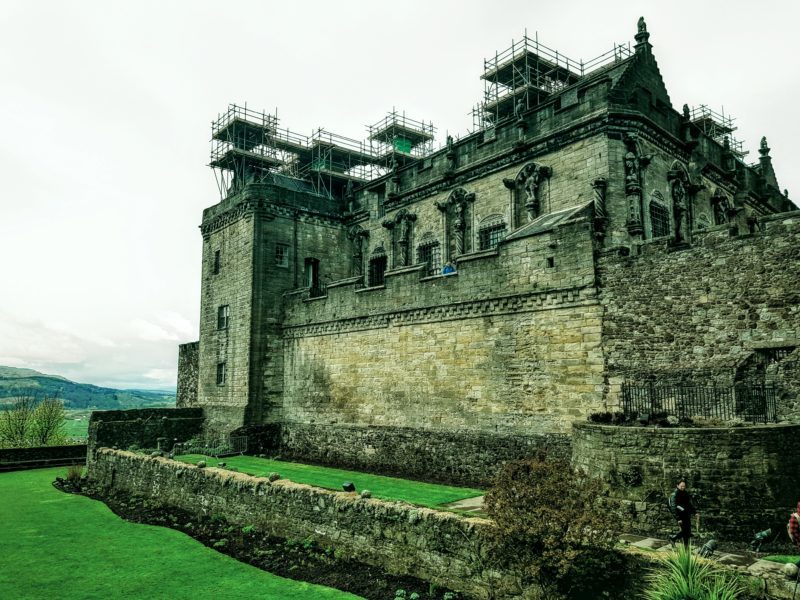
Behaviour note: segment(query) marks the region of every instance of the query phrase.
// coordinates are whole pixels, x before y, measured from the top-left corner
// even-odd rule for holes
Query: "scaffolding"
[[[723,107],[719,113],[712,110],[706,105],[701,104],[690,109],[690,121],[697,126],[707,135],[717,141],[720,145],[724,145],[726,137],[728,139],[731,152],[741,159],[749,153],[743,149],[743,140],[738,140],[731,135],[738,129],[735,125],[735,119],[730,114],[726,115]]]
[[[368,138],[375,153],[381,157],[383,166],[389,167],[394,163],[401,165],[425,157],[434,151],[433,142],[436,133],[436,129],[431,121],[427,123],[407,117],[405,113],[394,109],[382,119],[373,125],[368,126]]]
[[[270,138],[277,126],[277,116],[231,104],[226,112],[218,116],[217,120],[212,122],[212,131],[210,165],[214,170],[221,194],[226,194],[247,182],[258,180],[264,173],[279,168],[283,163],[277,149],[269,143]]]
[[[333,198],[343,197],[349,186],[362,185],[377,176],[381,161],[373,151],[369,144],[329,132],[319,127],[311,136],[310,155],[308,162],[302,165],[299,176],[311,180],[317,193]]]
[[[402,165],[432,153],[435,130],[433,124],[414,120],[394,110],[376,124],[368,127],[369,137],[364,142],[349,138],[318,128],[308,137],[280,127],[277,114],[261,112],[233,104],[212,123],[212,144],[210,165],[214,171],[222,199],[238,191],[246,184],[264,182],[271,172],[308,181],[316,193],[325,197],[340,199],[350,190],[385,174],[392,164]]]
[[[576,83],[588,73],[630,57],[632,52],[629,44],[615,44],[611,50],[586,62],[573,60],[539,42],[537,32],[532,39],[526,31],[521,40],[512,42],[511,46],[488,59],[484,59],[484,71],[480,78],[484,80],[484,100],[473,108],[473,128],[477,130],[488,128],[500,120],[511,116],[521,107],[526,110],[535,107],[551,96]]]

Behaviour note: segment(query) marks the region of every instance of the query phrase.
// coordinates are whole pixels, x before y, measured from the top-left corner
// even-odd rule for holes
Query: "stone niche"
[[[800,425],[774,425],[716,428],[673,428],[629,427],[580,423],[573,426],[572,465],[587,473],[601,477],[612,485],[611,498],[620,508],[629,530],[645,532],[675,532],[675,523],[667,508],[667,500],[679,479],[685,478],[701,515],[701,531],[726,539],[750,540],[755,532],[771,527],[775,532],[784,527],[789,515],[796,506],[800,481],[794,450],[800,442]]]

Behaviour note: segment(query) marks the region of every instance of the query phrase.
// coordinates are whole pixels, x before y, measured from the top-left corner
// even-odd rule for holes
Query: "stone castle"
[[[485,96],[475,110],[475,131],[434,150],[434,126],[393,112],[370,129],[367,141],[354,141],[322,130],[306,137],[281,128],[276,117],[232,105],[213,125],[211,165],[218,177],[222,199],[202,214],[202,291],[199,341],[179,347],[178,406],[202,408],[209,429],[260,432],[283,456],[458,481],[484,481],[494,465],[544,446],[555,452],[570,452],[573,424],[596,412],[630,410],[637,393],[666,384],[723,391],[744,384],[772,391],[760,410],[734,396],[726,417],[800,422],[797,399],[800,329],[800,215],[778,183],[766,139],[762,139],[756,164],[747,164],[731,119],[705,107],[674,109],[658,68],[644,20],[639,21],[634,46],[618,46],[591,62],[575,62],[527,37],[484,63]]]

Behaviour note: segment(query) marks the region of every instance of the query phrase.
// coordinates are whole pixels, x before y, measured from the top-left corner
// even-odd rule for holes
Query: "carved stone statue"
[[[457,256],[463,254],[466,250],[467,211],[470,203],[474,201],[475,197],[474,193],[468,193],[462,188],[456,188],[450,195],[445,202],[436,202],[435,204],[438,209],[444,213],[446,223],[445,228],[448,233],[452,232],[452,239],[455,243],[455,252]],[[445,260],[450,260],[450,249],[448,244],[445,250],[446,255]]]
[[[625,190],[627,194],[638,193],[641,188],[639,174],[639,169],[638,160],[635,154],[629,151],[624,157],[625,175]]]
[[[524,98],[520,98],[515,105],[514,113],[517,118],[521,120],[524,110],[525,112],[526,104]]]
[[[690,111],[688,104],[684,104],[682,110],[684,119],[688,121],[691,118]]]
[[[729,222],[731,218],[731,206],[726,195],[720,191],[722,190],[716,189],[711,199],[712,206],[715,225],[720,225]]]
[[[551,176],[551,168],[534,163],[530,163],[523,168],[518,174],[515,180],[516,184],[525,194],[525,202],[524,206],[528,214],[529,220],[536,218],[541,213],[541,184],[543,180]]]
[[[647,32],[647,29],[645,20],[643,16],[641,16],[638,21],[637,24],[637,29],[638,33],[643,33]]]
[[[672,180],[671,190],[673,209],[673,213],[675,224],[675,242],[678,243],[685,241],[685,220],[687,211],[686,192],[684,184],[682,180],[676,178]]]
[[[363,246],[364,242],[369,236],[369,231],[363,230],[360,226],[355,225],[349,229],[348,236],[352,243],[353,252],[352,257],[352,268],[353,276],[356,277],[362,276],[363,272]]]
[[[448,168],[448,171],[454,171],[456,167],[456,158],[457,156],[454,147],[454,141],[452,136],[448,134],[446,145],[446,156]]]

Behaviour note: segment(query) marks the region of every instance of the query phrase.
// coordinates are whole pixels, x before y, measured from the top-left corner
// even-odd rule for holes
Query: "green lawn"
[[[800,555],[772,555],[762,558],[766,560],[779,563],[785,563],[800,564]]]
[[[52,487],[51,483],[57,475],[65,475],[65,468],[0,473],[0,598],[27,599],[178,599],[195,600],[199,598],[254,599],[358,598],[344,592],[278,577],[242,563],[208,548],[182,533],[166,528],[128,523],[116,516],[102,503],[80,496],[64,494]]]
[[[372,492],[373,497],[389,500],[401,500],[414,504],[430,507],[435,507],[462,499],[483,495],[483,490],[442,485],[376,475],[360,472],[246,456],[235,456],[218,459],[200,455],[190,454],[176,457],[177,460],[192,463],[205,460],[209,466],[215,466],[220,462],[224,462],[230,467],[234,467],[241,472],[264,477],[271,472],[278,472],[282,478],[297,482],[340,491],[344,482],[353,482],[358,492],[366,488]]]

